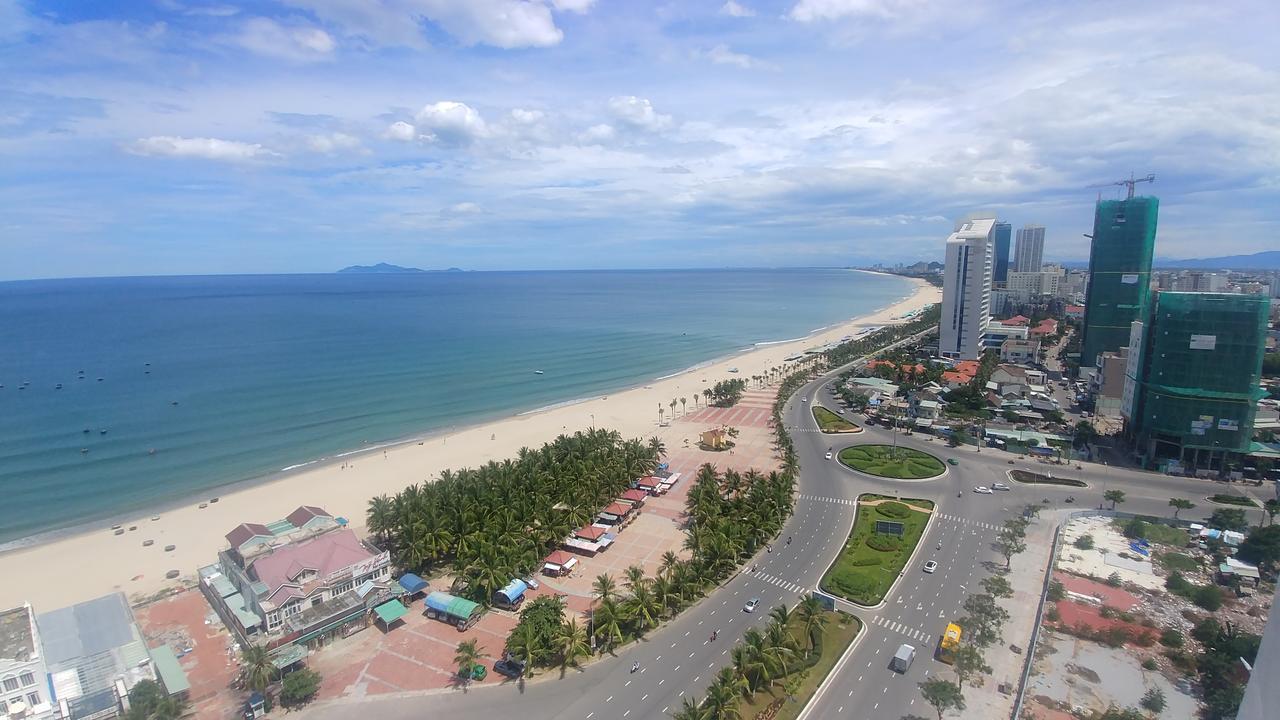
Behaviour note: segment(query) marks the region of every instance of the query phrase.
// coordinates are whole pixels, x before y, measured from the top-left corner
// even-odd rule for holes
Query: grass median
[[[835,665],[861,630],[862,623],[851,615],[836,611],[827,611],[822,614],[825,620],[812,656],[803,659],[804,669],[798,669],[787,678],[783,686],[773,686],[756,694],[742,703],[738,709],[740,717],[746,720],[752,720],[772,710],[777,710],[775,715],[764,715],[775,720],[793,720],[801,713]],[[804,647],[803,625],[796,616],[788,625],[790,633],[800,647]]]
[[[910,558],[925,529],[933,503],[927,500],[907,499],[900,500],[873,494],[861,495],[853,529],[840,555],[823,576],[820,586],[824,591],[860,605],[873,606],[881,601]],[[876,531],[876,521],[902,523],[902,537]]]
[[[836,414],[822,407],[816,406],[812,408],[812,413],[822,432],[825,433],[853,433],[860,432],[861,428]]]
[[[880,477],[899,479],[923,479],[935,477],[942,474],[945,469],[943,462],[933,455],[909,448],[873,444],[849,447],[839,453],[840,462],[859,471]]]

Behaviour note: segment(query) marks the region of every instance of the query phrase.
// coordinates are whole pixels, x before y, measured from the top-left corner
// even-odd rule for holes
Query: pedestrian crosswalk
[[[1000,527],[991,523],[980,521],[975,521],[961,517],[938,512],[935,516],[937,519],[989,530],[999,530]]]
[[[746,574],[750,577],[762,580],[793,593],[800,593],[807,592],[807,588],[793,582],[762,572],[755,572],[753,573],[748,570]]]
[[[929,635],[915,628],[910,627],[899,622],[889,620],[880,616],[873,617],[873,623],[889,630],[906,636],[919,642],[923,645],[927,645],[930,641]]]
[[[854,500],[843,498],[835,498],[804,494],[797,495],[798,500],[805,500],[817,502],[825,502],[842,505],[851,506],[856,504]]]

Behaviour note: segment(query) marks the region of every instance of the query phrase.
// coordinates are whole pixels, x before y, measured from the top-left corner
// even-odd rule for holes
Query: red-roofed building
[[[1030,323],[1030,318],[1020,315],[1016,315],[1012,317],[1001,321],[1001,324],[1008,326],[1028,326]]]
[[[1030,329],[1028,334],[1032,338],[1042,339],[1047,336],[1056,334],[1058,329],[1058,320],[1050,318],[1042,321],[1036,326]]]
[[[900,368],[904,373],[909,373],[913,372],[918,375],[923,375],[926,371],[925,365],[919,364],[912,364],[904,363],[900,366],[895,365],[891,360],[875,360],[868,363],[867,368],[872,371],[882,367],[887,367],[896,370]]]
[[[629,489],[620,496],[619,500],[623,502],[628,502],[638,506],[642,505],[648,496],[647,492],[637,489]]]
[[[1073,319],[1083,319],[1085,307],[1082,305],[1067,305],[1064,310],[1066,317]]]
[[[604,528],[589,525],[574,531],[574,536],[589,541],[597,541],[608,531]]]
[[[558,576],[568,574],[578,562],[578,558],[568,552],[561,550],[556,550],[549,554],[544,560],[543,573],[549,575]]]
[[[633,511],[633,505],[627,503],[617,502],[613,502],[601,512],[617,516],[620,518],[625,517]]]
[[[275,537],[271,530],[261,523],[243,523],[225,535],[230,547],[238,552],[247,545],[265,543],[271,541]]]

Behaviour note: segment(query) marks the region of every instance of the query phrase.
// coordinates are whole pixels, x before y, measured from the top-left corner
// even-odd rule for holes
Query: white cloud
[[[248,20],[235,40],[239,45],[261,55],[297,61],[310,61],[324,59],[330,56],[337,44],[325,30],[301,23],[283,24],[267,18],[258,17]]]
[[[417,129],[412,125],[403,121],[397,121],[390,125],[384,133],[384,137],[388,139],[404,142],[408,142],[417,138]]]
[[[923,0],[799,0],[788,15],[793,19],[802,22],[810,22],[818,20],[834,20],[850,17],[869,17],[885,19],[900,16],[904,10],[916,8],[923,4]]]
[[[444,212],[451,215],[472,215],[482,213],[483,209],[480,205],[474,202],[460,202],[445,208]]]
[[[558,12],[570,12],[582,14],[588,12],[595,5],[596,0],[551,0],[552,5]]]
[[[716,64],[734,65],[746,69],[757,67],[765,67],[769,65],[758,60],[749,55],[732,51],[727,45],[722,43],[715,46],[704,53],[705,57]]]
[[[341,152],[365,152],[365,149],[358,138],[341,132],[335,132],[329,134],[308,136],[306,140],[308,148],[314,152],[329,154]]]
[[[727,0],[720,10],[721,14],[739,18],[753,17],[757,14],[754,9],[744,6],[733,0]]]
[[[513,121],[519,124],[526,125],[531,125],[542,121],[546,117],[544,112],[537,110],[531,110],[519,108],[511,109],[510,115]]]
[[[475,109],[463,103],[452,101],[441,101],[423,107],[415,117],[416,125],[429,139],[450,145],[460,145],[467,144],[487,134],[487,125]]]
[[[162,156],[186,158],[196,158],[221,161],[238,162],[279,155],[258,144],[212,138],[189,138],[170,136],[153,136],[140,139],[128,145],[125,149],[134,154],[148,156]]]
[[[671,125],[672,116],[657,113],[648,99],[631,96],[614,96],[608,102],[608,108],[611,114],[619,121],[632,127],[648,131],[659,131]]]
[[[308,10],[325,22],[341,28],[344,33],[382,45],[420,47],[424,45],[422,22],[431,22],[465,44],[484,44],[502,48],[543,47],[557,45],[564,36],[555,24],[550,7],[541,0],[285,0],[288,4]],[[581,12],[591,5],[579,0],[564,0],[556,8]]]
[[[580,140],[586,144],[597,144],[607,142],[613,140],[616,136],[616,130],[611,125],[605,124],[597,124],[590,127],[580,135]]]

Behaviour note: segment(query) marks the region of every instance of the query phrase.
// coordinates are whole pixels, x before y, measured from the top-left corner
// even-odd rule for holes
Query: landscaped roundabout
[[[876,444],[850,446],[840,451],[838,460],[845,465],[861,472],[880,477],[895,479],[925,479],[939,476],[944,472],[945,466],[941,460],[934,456],[914,449]]]

